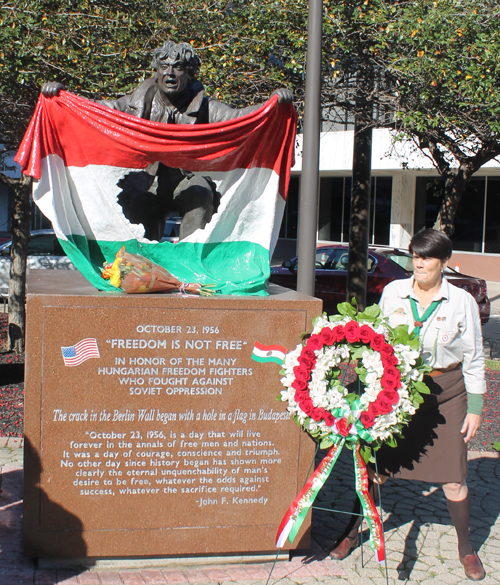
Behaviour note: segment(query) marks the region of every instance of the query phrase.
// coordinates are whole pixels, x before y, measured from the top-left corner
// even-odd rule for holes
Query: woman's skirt
[[[463,482],[467,476],[467,446],[461,432],[467,409],[467,398],[461,367],[435,377],[425,376],[424,381],[430,389],[431,395],[423,395],[424,403],[420,405],[408,426],[403,428],[402,433],[404,438],[396,437],[398,445],[395,449],[384,444],[376,454],[379,473],[403,479],[408,479],[436,483]]]

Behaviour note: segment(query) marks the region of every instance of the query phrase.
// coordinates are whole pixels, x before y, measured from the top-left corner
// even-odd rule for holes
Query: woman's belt
[[[433,377],[437,377],[449,372],[456,370],[460,368],[462,364],[458,363],[447,367],[448,368],[436,369],[432,370],[431,372],[427,374],[428,376]]]

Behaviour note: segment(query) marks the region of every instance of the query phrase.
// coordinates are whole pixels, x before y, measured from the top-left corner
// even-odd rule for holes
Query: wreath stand
[[[359,516],[364,517],[362,513],[354,513],[343,510],[312,505],[310,509],[343,514],[347,514],[351,516]],[[382,527],[382,534],[385,543],[384,521],[383,517],[380,484],[377,482],[378,490],[378,509]],[[358,529],[360,537],[361,559],[362,568],[364,568],[363,538],[362,523]],[[280,548],[277,553],[267,580],[265,585],[269,585],[272,575],[282,549]],[[309,475],[314,467],[316,457],[320,449],[318,444],[315,451],[311,464],[306,475],[306,479]],[[388,575],[387,554],[386,553],[384,560],[386,583],[389,585]],[[376,454],[374,451],[375,461],[375,471],[377,479],[379,478]],[[338,498],[329,503],[333,505],[336,502],[347,500],[347,498]]]
[[[351,516],[358,516],[365,517],[361,509],[359,513],[348,512],[330,507],[326,508],[319,506],[311,505],[312,510],[316,509],[321,511],[332,512],[343,514],[347,514]],[[383,541],[385,544],[385,536],[380,484],[377,480],[378,498],[378,509],[382,530],[382,535]],[[321,446],[317,444],[311,463],[306,475],[306,479],[303,485],[304,486],[315,465],[316,458]],[[362,567],[364,567],[363,536],[362,524],[361,522],[358,532],[360,536],[361,558]],[[268,585],[280,553],[282,549],[279,548],[273,563],[266,585]],[[389,585],[388,577],[387,554],[384,554],[384,562],[386,582]],[[379,476],[378,469],[376,451],[373,451],[375,462],[375,473],[378,481]],[[350,362],[348,362],[342,376],[342,384],[349,369]],[[361,383],[359,377],[357,377],[358,394],[361,395]],[[338,498],[329,503],[332,505],[336,502],[342,501],[348,498]]]

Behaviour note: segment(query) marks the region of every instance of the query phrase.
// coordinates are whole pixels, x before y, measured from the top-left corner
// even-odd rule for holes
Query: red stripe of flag
[[[262,351],[278,351],[282,352],[286,354],[287,352],[286,348],[282,346],[278,345],[264,345],[256,341],[255,340],[255,344],[254,344],[256,348]]]
[[[252,168],[272,168],[280,177],[280,194],[285,200],[290,168],[293,164],[296,114],[292,104],[278,104],[275,95],[259,109],[244,116],[223,122],[208,124],[176,125],[153,122],[120,112],[62,90],[59,96],[50,98],[40,97],[32,120],[15,159],[21,166],[24,173],[40,179],[41,173],[41,160],[50,155],[58,155],[68,167],[84,167],[90,164],[139,169],[144,169],[150,164],[159,161],[171,167],[210,172]]]

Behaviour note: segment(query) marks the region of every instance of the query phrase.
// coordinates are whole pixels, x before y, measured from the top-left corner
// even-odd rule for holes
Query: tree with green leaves
[[[397,137],[408,141],[430,158],[439,174],[445,179],[445,196],[434,227],[452,235],[456,213],[467,182],[482,166],[500,154],[500,86],[498,82],[500,62],[500,7],[495,0],[424,0],[400,1],[365,0],[349,3],[333,0],[325,0],[326,10],[325,66],[324,107],[331,119],[338,122],[353,121],[359,113],[359,95],[366,96],[363,107],[377,127],[390,127],[398,130]],[[358,82],[365,72],[372,72],[373,86],[366,91]]]
[[[396,127],[426,155],[430,157],[436,169],[445,180],[445,196],[434,227],[452,236],[456,213],[467,182],[484,164],[500,155],[500,7],[496,0],[416,0],[392,7],[391,12],[398,17],[386,27],[387,46],[390,51],[390,70],[396,82],[395,119]]]

